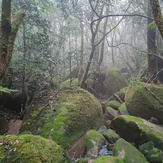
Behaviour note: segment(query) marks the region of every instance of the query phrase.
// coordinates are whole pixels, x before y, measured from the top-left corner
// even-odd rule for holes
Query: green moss
[[[151,123],[147,121],[137,117],[126,115],[121,115],[113,120],[111,123],[112,127],[117,131],[120,136],[131,142],[133,142],[137,145],[138,145],[151,141],[155,144],[156,147],[162,150],[163,150],[163,128],[157,125]]]
[[[128,86],[127,85],[127,83],[124,77],[119,70],[118,70],[114,68],[109,68],[106,73],[106,77],[104,83],[105,86],[108,91],[108,93],[110,96],[114,93],[118,91],[124,87]]]
[[[143,154],[139,151],[132,145],[123,139],[121,138],[117,140],[113,148],[113,155],[120,158],[121,159],[126,163],[147,163],[147,161]]]
[[[163,158],[163,151],[162,151],[159,149],[155,147],[153,142],[150,141],[144,144],[139,147],[140,150],[150,162],[162,162]]]
[[[103,156],[91,162],[94,163],[125,163],[123,161],[118,158],[110,156]]]
[[[106,137],[106,138],[110,143],[114,143],[121,137],[112,130],[110,129],[107,130],[106,129],[103,133],[104,137]]]
[[[111,100],[113,101],[109,101],[107,105],[113,108],[114,109],[118,110],[119,106],[120,108],[121,103],[115,100]]]
[[[70,83],[70,79],[68,79],[65,81],[61,83],[60,87],[63,88],[73,86],[78,86],[79,84],[78,78],[75,78],[71,79],[71,86]]]
[[[93,146],[97,146],[99,151],[99,149],[100,149],[102,145],[105,141],[105,139],[102,134],[97,131],[93,130],[91,130],[87,132],[86,137],[86,145],[87,151],[88,151],[93,148],[95,147]]]
[[[163,122],[163,111],[162,113],[163,104],[162,100],[163,94],[163,87],[158,86],[150,84],[140,83],[132,85],[128,88],[128,89],[125,96],[125,101],[128,112],[132,115],[141,117],[147,119],[153,117],[157,118],[160,122]]]
[[[82,158],[78,160],[74,163],[89,163],[87,162],[91,159],[89,158]]]
[[[44,99],[48,99],[49,94],[42,98],[42,102],[36,104],[34,100],[29,108],[29,114],[27,114],[22,125],[21,132],[25,132],[28,131],[34,134],[39,134],[46,138],[49,138],[55,141],[60,145],[66,149],[67,149],[74,143],[78,140],[78,138],[85,134],[89,129],[94,129],[98,128],[101,123],[103,122],[103,118],[102,109],[100,104],[95,97],[88,92],[84,90],[77,87],[72,88],[66,88],[60,92],[58,97],[51,100],[51,108],[48,104],[43,110],[40,114],[41,106],[45,106],[44,101],[47,101]]]
[[[7,136],[9,137],[2,136],[0,137],[0,141],[2,144],[0,147],[0,162],[3,163],[16,163],[20,162],[27,163],[40,163],[45,162],[52,163],[55,161],[54,160],[59,163],[64,163],[62,162],[69,163],[70,163],[70,160],[61,147],[59,146],[54,142],[50,140],[45,139],[39,136],[27,135],[21,135],[19,136]]]
[[[122,103],[118,109],[122,115],[126,115],[127,114],[128,115],[129,114],[127,110],[126,105],[124,102],[123,105]]]

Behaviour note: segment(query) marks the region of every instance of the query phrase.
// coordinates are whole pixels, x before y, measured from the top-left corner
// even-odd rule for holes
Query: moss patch
[[[162,150],[163,150],[163,128],[157,125],[151,123],[145,120],[133,116],[125,115],[121,115],[113,120],[111,123],[111,125],[116,131],[119,135],[127,140],[136,144],[137,146],[147,142],[150,141],[152,141],[155,145],[158,148]]]
[[[122,160],[126,163],[147,163],[147,161],[143,154],[139,151],[131,144],[124,140],[124,139],[121,138],[117,140],[114,147],[113,148],[113,155],[121,159]]]
[[[104,83],[105,86],[108,91],[108,93],[110,96],[114,93],[118,91],[124,87],[128,86],[127,85],[127,83],[125,79],[119,70],[118,70],[114,68],[109,68],[106,73],[106,77]]]
[[[111,100],[113,101],[110,101],[106,104],[109,106],[113,108],[114,109],[118,110],[119,106],[120,108],[121,103],[115,100]]]
[[[110,129],[106,130],[103,132],[104,137],[110,142],[108,143],[112,143],[112,144],[116,142],[120,137],[119,135],[112,130]]]
[[[26,163],[40,163],[44,162],[53,163],[54,161],[60,163],[70,163],[70,160],[61,147],[54,142],[50,140],[45,139],[39,136],[27,135],[22,135],[18,136],[7,136],[9,137],[1,136],[0,139],[0,144],[1,142],[0,149],[0,162],[3,163],[17,163],[21,162]]]
[[[125,96],[125,101],[127,109],[130,114],[135,116],[139,116],[143,118],[148,119],[151,117],[155,117],[156,118],[161,122],[163,122],[163,103],[162,99],[163,95],[163,87],[158,86],[150,84],[140,83],[132,85],[131,85],[128,89]]]
[[[36,103],[34,99],[29,109],[29,114],[27,114],[22,125],[21,132],[26,132],[26,131],[30,132],[34,134],[39,134],[46,138],[49,138],[55,141],[60,145],[66,149],[67,149],[74,143],[83,135],[90,129],[94,129],[98,128],[103,121],[102,109],[100,104],[95,97],[88,92],[84,90],[77,87],[72,88],[67,88],[59,92],[56,97],[52,99],[50,105],[48,105],[43,109],[40,114],[40,110],[45,106],[44,101],[47,105],[48,98],[52,96],[55,92],[42,97],[41,103]]]

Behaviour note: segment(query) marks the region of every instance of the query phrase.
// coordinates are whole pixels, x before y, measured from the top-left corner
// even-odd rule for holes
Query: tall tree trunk
[[[147,35],[147,40],[148,56],[148,68],[149,82],[157,83],[157,76],[156,78],[157,72],[157,58],[155,57],[157,49],[156,44],[156,28],[150,29],[152,28],[148,28]],[[152,10],[150,5],[148,2],[148,16],[151,17],[152,17]],[[153,22],[151,19],[148,19],[148,25]]]
[[[19,27],[22,22],[25,15],[25,10],[27,6],[25,5],[22,6],[16,13],[14,18],[12,22],[11,21],[11,0],[2,0],[2,6],[1,22],[1,26],[0,47],[0,80],[1,80],[5,73],[8,67],[11,60],[14,46],[14,44]]]
[[[154,19],[159,30],[162,38],[163,38],[163,17],[161,13],[161,8],[160,7],[159,0],[150,0],[151,7],[153,11],[153,13]]]

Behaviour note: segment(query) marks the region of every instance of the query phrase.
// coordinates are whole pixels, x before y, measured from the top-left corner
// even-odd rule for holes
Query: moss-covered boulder
[[[153,142],[150,141],[146,143],[141,145],[139,148],[139,149],[145,156],[150,162],[155,163],[161,163],[163,159],[163,151],[155,147]]]
[[[70,160],[62,148],[54,142],[50,140],[45,139],[39,136],[27,135],[21,135],[19,136],[0,136],[0,162],[3,163],[21,163],[19,162],[26,163],[44,163],[42,162],[52,163],[56,162],[57,163],[68,163],[72,162]]]
[[[104,143],[105,143],[105,139],[102,134],[97,131],[93,130],[91,130],[87,132],[85,137],[86,139],[86,153],[87,153],[86,155],[91,158],[97,158],[97,157],[99,153],[99,151]]]
[[[97,99],[92,95],[88,92],[78,87],[74,87],[72,88],[67,88],[61,91],[47,90],[36,95],[28,109],[28,113],[24,117],[22,126],[20,132],[29,132],[33,134],[38,134],[42,136],[53,140],[66,149],[68,149],[72,145],[82,136],[90,129],[96,129],[100,126],[103,121],[103,115],[101,106]]]
[[[112,100],[110,101],[106,104],[116,110],[118,110],[119,106],[120,108],[121,103],[116,100]]]
[[[69,79],[66,80],[60,84],[60,88],[62,88],[74,86],[78,86],[79,84],[78,78],[72,78],[71,80]]]
[[[113,155],[119,158],[125,162],[126,163],[146,163],[148,162],[143,154],[136,148],[131,144],[123,139],[121,138],[117,140],[113,148]]]
[[[136,117],[127,115],[122,115],[112,120],[111,125],[121,137],[127,140],[136,144],[136,146],[138,146],[142,144],[149,142],[147,141],[152,141],[156,147],[162,150],[163,150],[163,127],[153,124],[141,118]]]
[[[105,130],[103,133],[104,137],[110,142],[108,143],[112,143],[112,144],[116,142],[116,141],[121,137],[111,129],[107,129],[109,130]]]
[[[114,93],[127,86],[127,84],[126,80],[119,70],[118,70],[114,68],[109,68],[106,73],[106,77],[104,83],[104,84],[108,92],[109,96],[110,96]]]
[[[135,84],[130,86],[127,91],[125,97],[125,101],[127,109],[130,114],[135,116],[139,116],[143,118],[148,119],[151,117],[155,117],[156,118],[161,122],[163,122],[163,99],[162,101],[163,93],[163,87],[158,86],[150,84],[140,83],[135,85]]]
[[[126,104],[124,102],[123,105],[122,103],[118,109],[121,115],[127,115],[125,114],[129,115],[128,111],[126,107]]]
[[[114,118],[119,116],[118,111],[117,111],[111,107],[109,105],[105,110],[104,116],[105,114],[105,119],[108,120],[108,119],[111,120]]]

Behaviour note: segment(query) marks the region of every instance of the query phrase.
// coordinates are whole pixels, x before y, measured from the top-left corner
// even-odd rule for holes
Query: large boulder
[[[113,155],[119,158],[125,162],[126,163],[146,163],[148,162],[145,157],[138,149],[128,142],[121,138],[117,140],[113,148]]]
[[[146,119],[151,119],[149,118],[154,117],[156,118],[161,122],[163,122],[163,99],[162,101],[163,95],[163,87],[158,86],[150,84],[140,83],[138,84],[129,86],[125,96],[125,102],[127,109],[130,114],[135,116],[139,116]]]
[[[109,97],[110,96],[114,93],[127,86],[127,84],[126,80],[119,70],[118,70],[114,68],[109,68],[106,73],[106,77],[104,83],[105,86],[108,92]]]
[[[18,136],[0,136],[0,162],[3,163],[17,163],[21,162],[26,163],[40,163],[44,162],[51,163],[57,162],[58,163],[68,163],[72,162],[70,160],[62,148],[53,141],[45,139],[39,136],[27,135],[22,135]]]
[[[154,143],[155,147],[160,149],[163,150],[163,127],[153,124],[141,118],[136,117],[127,115],[122,115],[112,120],[111,125],[121,137],[133,143],[137,146],[146,143],[150,141]]]
[[[68,149],[82,136],[90,129],[97,129],[103,122],[103,115],[101,105],[98,101],[93,95],[86,91],[77,87],[67,88],[61,91],[47,90],[36,95],[28,109],[28,113],[24,117],[22,126],[20,132],[29,132],[33,134],[38,134],[42,136],[53,140],[66,149]]]

